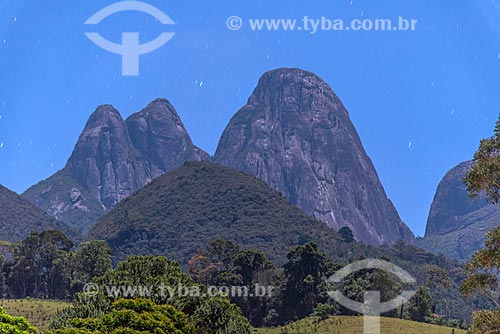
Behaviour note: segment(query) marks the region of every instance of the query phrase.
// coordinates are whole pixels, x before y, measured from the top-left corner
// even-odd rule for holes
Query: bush
[[[21,317],[10,316],[4,309],[0,307],[0,333],[5,334],[33,334],[38,333],[37,329],[29,324],[27,320]]]

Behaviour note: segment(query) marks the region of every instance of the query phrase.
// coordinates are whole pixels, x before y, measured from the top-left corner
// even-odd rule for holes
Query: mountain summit
[[[329,86],[317,75],[303,70],[283,68],[267,72],[262,76],[247,103],[233,117],[222,135],[215,156],[216,162],[257,176],[279,191],[294,204],[335,229],[347,226],[352,229],[357,239],[372,244],[392,243],[400,239],[413,241],[413,234],[401,220],[391,201],[387,197],[371,161],[367,155],[345,107]]]
[[[65,167],[54,175],[27,190],[22,196],[59,219],[86,232],[100,216],[115,205],[160,175],[177,168],[187,160],[206,160],[210,156],[193,144],[178,114],[167,99],[157,99],[142,110],[134,114],[124,121],[118,111],[111,105],[100,105],[89,119]]]

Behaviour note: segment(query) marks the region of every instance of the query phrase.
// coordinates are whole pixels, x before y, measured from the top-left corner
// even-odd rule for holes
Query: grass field
[[[363,316],[336,316],[323,321],[319,322],[315,326],[311,318],[305,319],[283,327],[271,328],[254,329],[254,333],[263,334],[363,334]],[[60,301],[40,300],[35,299],[7,300],[0,300],[0,306],[4,308],[9,314],[16,316],[23,316],[33,325],[42,330],[46,330],[56,312],[69,304]],[[391,318],[381,318],[381,334],[449,334],[453,333],[453,329],[445,327]],[[466,331],[455,329],[454,334],[465,334]]]
[[[10,315],[17,316],[23,316],[33,325],[42,330],[47,329],[48,326],[52,318],[56,312],[69,304],[59,301],[42,300],[32,299],[11,300],[9,299],[0,299],[0,307],[3,307]]]
[[[262,334],[352,334],[363,334],[363,316],[336,316],[320,322],[316,326],[316,332],[312,319],[305,319],[283,327],[263,329],[254,329],[255,333]],[[449,334],[454,333],[452,328],[433,325],[398,319],[388,318],[381,318],[381,334]],[[454,329],[455,334],[459,334],[466,333],[466,331]]]

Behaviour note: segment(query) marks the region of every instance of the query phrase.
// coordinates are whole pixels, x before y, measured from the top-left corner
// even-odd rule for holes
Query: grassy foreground
[[[305,319],[283,327],[271,328],[255,329],[255,333],[264,334],[281,334],[285,333],[294,334],[363,334],[363,316],[336,316],[317,323],[316,327],[317,331],[314,331],[314,325],[312,319]],[[428,324],[405,320],[383,317],[381,320],[381,334],[451,334],[453,330],[452,328]],[[454,329],[454,334],[459,334],[466,333],[466,331]]]
[[[5,299],[0,299],[0,307],[4,308],[10,315],[17,316],[23,316],[33,325],[39,329],[43,330],[47,328],[56,312],[69,304],[64,302],[47,300],[29,299],[21,299],[17,300]]]
[[[316,324],[317,332],[313,331],[315,327],[312,319],[304,319],[286,326],[274,328],[270,328],[254,329],[254,332],[260,334],[282,334],[286,333],[293,334],[359,334],[363,333],[363,316],[335,316]],[[9,314],[16,316],[23,316],[33,325],[42,330],[46,329],[56,312],[69,304],[64,302],[58,301],[31,299],[11,300],[1,299],[0,304]],[[452,328],[391,318],[387,318],[381,317],[381,334],[452,334]],[[465,334],[466,331],[455,329],[454,334]]]

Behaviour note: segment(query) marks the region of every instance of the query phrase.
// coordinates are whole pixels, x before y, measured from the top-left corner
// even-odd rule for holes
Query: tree
[[[110,294],[106,288],[117,287],[136,287],[141,289],[136,290],[137,297],[147,297],[154,303],[158,305],[170,305],[183,312],[187,315],[189,324],[193,325],[196,333],[237,333],[246,334],[250,333],[248,321],[238,312],[238,308],[229,302],[228,298],[216,297],[208,297],[207,287],[196,283],[187,275],[182,272],[178,263],[159,256],[131,256],[125,261],[118,263],[117,268],[109,270],[103,275],[93,280],[100,288],[96,295],[89,296],[82,293],[77,295],[71,306],[60,312],[52,324],[53,329],[67,328],[72,326],[74,319],[99,318],[112,311],[112,302],[119,300],[124,296],[119,289]],[[205,331],[207,324],[214,324],[215,328]],[[248,325],[248,330],[242,330],[244,322]],[[234,331],[236,325],[240,332]],[[180,288],[184,289],[182,293],[178,292]],[[129,294],[128,299],[135,296]],[[203,331],[199,328],[203,323]],[[230,317],[225,316],[230,313]]]
[[[472,327],[473,333],[493,333],[500,328],[500,301],[498,296],[500,267],[500,227],[496,227],[486,234],[485,247],[474,254],[472,258],[466,265],[466,278],[463,282],[461,288],[463,295],[469,296],[477,292],[489,299],[496,307],[496,311],[482,311],[474,313]],[[474,164],[463,178],[470,196],[477,197],[484,194],[487,200],[499,208],[500,194],[500,116],[496,123],[493,136],[490,138],[481,140],[480,145],[474,156]]]
[[[239,246],[232,242],[233,241],[219,239],[210,241],[207,247],[206,254],[210,259],[212,263],[216,264],[220,271],[229,271],[233,264],[233,258],[240,250]]]
[[[209,285],[214,285],[221,284],[221,278],[219,275],[224,275],[225,279],[229,279],[234,280],[234,277],[228,277],[228,273],[232,271],[235,255],[239,253],[240,249],[234,242],[222,239],[217,239],[209,242],[205,250],[199,250],[188,262],[190,275],[198,282]]]
[[[304,245],[296,247],[287,254],[288,262],[283,266],[284,276],[284,281],[282,293],[282,307],[281,314],[284,321],[303,318],[310,315],[317,304],[325,302],[328,298],[326,292],[321,289],[328,278],[333,272],[333,265],[319,249],[315,243],[308,243]]]
[[[69,327],[56,329],[48,334],[117,334],[128,333],[132,334],[139,333],[178,334],[190,334],[194,333],[194,328],[188,324],[187,316],[170,305],[158,305],[147,299],[120,299],[112,304],[110,312],[96,318],[78,318],[72,319]]]
[[[243,250],[235,255],[233,259],[234,267],[233,272],[241,276],[242,280],[242,284],[248,286],[253,284],[257,282],[260,274],[266,271],[275,269],[274,265],[265,255],[262,251],[254,250]]]
[[[250,326],[247,320],[242,316],[241,309],[230,303],[228,299],[219,297],[206,299],[204,301],[196,310],[192,317],[196,329],[196,333],[225,334],[250,334]]]
[[[500,326],[500,301],[498,292],[500,291],[500,283],[498,278],[500,273],[500,226],[486,233],[485,248],[480,250],[474,254],[472,258],[465,266],[467,276],[463,282],[461,287],[462,293],[466,296],[470,296],[475,293],[479,293],[484,296],[495,305],[497,309],[492,311],[482,311],[473,313],[472,333],[477,334],[494,333]]]
[[[112,249],[106,241],[98,240],[92,240],[92,241],[81,243],[74,252],[71,259],[73,266],[72,280],[71,285],[74,292],[82,291],[84,284],[89,283],[92,279],[103,275],[108,271],[112,269],[112,262],[111,257],[112,253]]]
[[[34,334],[38,333],[37,329],[29,324],[27,320],[21,317],[10,316],[4,309],[0,307],[0,333],[5,334]]]
[[[325,320],[330,316],[338,314],[338,306],[335,304],[325,304],[319,303],[315,308],[313,314],[321,320]]]
[[[420,322],[424,322],[431,316],[432,312],[431,299],[432,299],[429,288],[424,286],[419,288],[411,300],[411,305],[408,310],[409,315],[411,320]]]
[[[10,270],[10,274],[8,278],[8,284],[11,289],[10,294],[15,297],[22,298],[29,296],[37,298],[58,298],[62,299],[67,297],[67,287],[69,283],[69,277],[62,275],[61,268],[59,259],[64,258],[70,251],[74,243],[61,232],[57,231],[46,231],[41,233],[32,232],[28,237],[15,247],[14,256],[14,263]]]
[[[339,283],[338,286],[339,291],[349,299],[362,303],[365,301],[365,291],[379,291],[380,295],[381,301],[387,301],[391,300],[400,294],[402,289],[402,285],[393,274],[383,270],[371,269],[366,270],[360,270],[350,274]],[[350,315],[357,313],[346,308],[342,307],[342,313]],[[397,309],[389,312],[385,315],[395,317],[399,315]]]
[[[255,290],[257,284],[262,287],[268,287],[273,286],[277,283],[275,267],[273,263],[267,258],[263,252],[255,250],[242,250],[234,256],[232,274],[239,278],[239,286],[243,286],[249,291]],[[246,296],[232,296],[231,300],[243,310],[243,314],[248,318],[253,325],[259,327],[264,325],[264,320],[268,314],[272,303],[272,299],[270,295],[262,296],[255,296],[252,293]]]
[[[339,235],[340,235],[344,242],[349,243],[351,243],[355,241],[354,236],[352,231],[349,227],[345,226],[338,230]]]
[[[500,116],[496,123],[493,137],[481,140],[480,145],[474,156],[474,163],[472,167],[463,178],[470,196],[477,197],[483,193],[486,195],[486,199],[498,207],[500,207],[499,203],[500,197]]]
[[[500,311],[478,311],[473,314],[472,324],[470,329],[472,334],[495,334],[499,333],[500,323]]]
[[[240,295],[237,294],[230,296],[230,300],[242,309],[244,316],[249,319],[253,326],[262,326],[270,310],[272,299],[268,296],[258,297],[253,295],[252,291],[256,288],[256,284],[265,287],[273,286],[277,283],[275,266],[266,256],[262,251],[249,249],[241,250],[233,242],[225,240],[214,240],[208,245],[206,250],[200,251],[189,260],[189,272],[196,281],[217,286],[236,286],[242,291],[248,291]]]

